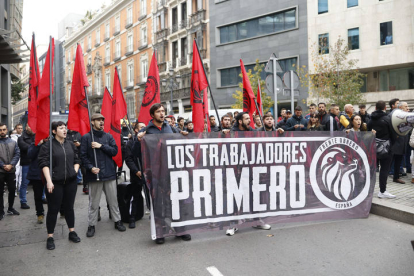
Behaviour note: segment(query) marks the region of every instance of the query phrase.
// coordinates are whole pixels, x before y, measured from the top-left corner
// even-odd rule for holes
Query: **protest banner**
[[[146,135],[142,142],[142,147],[144,171],[152,202],[151,229],[153,239],[176,235],[180,235],[209,230],[224,230],[230,225],[240,227],[254,226],[263,223],[274,223],[339,219],[366,218],[370,212],[375,181],[376,156],[374,136],[370,133],[345,132],[336,132],[331,136],[329,132],[286,132],[282,135],[275,132],[234,132],[230,134],[214,133],[197,133],[184,136],[177,134]]]

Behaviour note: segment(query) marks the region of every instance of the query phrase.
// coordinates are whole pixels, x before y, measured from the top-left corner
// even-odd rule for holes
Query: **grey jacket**
[[[15,167],[18,162],[19,162],[20,156],[20,151],[17,142],[9,138],[0,138],[0,173],[15,173]],[[11,165],[13,166],[12,170],[8,172],[3,169],[4,164],[5,165]]]

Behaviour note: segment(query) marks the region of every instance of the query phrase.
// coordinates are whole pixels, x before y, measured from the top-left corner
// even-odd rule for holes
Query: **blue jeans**
[[[27,181],[27,176],[29,169],[29,165],[24,165],[26,166],[22,166],[22,177],[20,189],[19,196],[21,204],[26,203],[27,203],[26,194],[29,181],[28,179]]]
[[[82,176],[81,169],[78,170],[77,179],[77,184],[81,183],[82,181]]]

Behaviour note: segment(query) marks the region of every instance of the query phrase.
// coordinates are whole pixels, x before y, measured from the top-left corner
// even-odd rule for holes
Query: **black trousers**
[[[0,198],[0,213],[4,214],[4,201],[3,196],[5,184],[7,185],[8,189],[8,196],[9,208],[12,208],[14,204],[16,187],[15,175],[14,171],[13,173],[6,173],[0,172],[0,190],[2,195]]]
[[[52,193],[49,193],[46,189],[46,195],[48,203],[48,210],[47,214],[46,221],[47,230],[48,234],[53,234],[56,224],[58,214],[62,204],[63,203],[66,221],[69,228],[74,228],[75,221],[74,210],[74,205],[77,189],[77,182],[76,177],[74,179],[67,181],[64,185],[63,182],[58,182],[54,183],[54,189]]]
[[[142,187],[141,183],[133,182],[131,185],[131,194],[129,195],[132,199],[131,203],[130,218],[130,219],[135,221],[136,218],[140,219],[141,217],[142,219],[143,203],[143,198],[141,193],[142,191]]]
[[[395,180],[399,179],[399,176],[400,168],[404,155],[394,155],[394,171],[393,180]]]
[[[44,215],[44,209],[42,200],[44,187],[43,182],[40,180],[30,180],[30,184],[32,185],[34,193],[34,198],[36,210],[36,214],[37,216]]]
[[[380,188],[380,192],[383,193],[386,191],[386,186],[387,180],[389,173],[390,168],[393,158],[392,156],[387,157],[389,158],[383,159],[378,159],[379,165],[380,165],[379,182]],[[397,173],[399,170],[399,165],[398,168]]]

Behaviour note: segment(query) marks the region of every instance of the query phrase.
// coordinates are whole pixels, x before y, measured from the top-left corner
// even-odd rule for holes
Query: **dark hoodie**
[[[146,131],[146,134],[152,134],[169,133],[174,133],[171,127],[167,121],[164,121],[161,127],[161,129],[156,126],[153,124],[153,120],[150,120],[150,121],[147,126],[148,127],[142,128],[140,132],[142,132]]]
[[[391,119],[385,112],[380,110],[375,110],[371,115],[371,119],[367,125],[369,132],[373,129],[376,131],[376,138],[383,140],[391,140],[391,144],[392,143],[394,142],[396,137],[392,128]]]
[[[287,121],[286,126],[285,126],[287,131],[306,131],[307,124],[307,120],[304,117],[300,116],[294,115],[289,119]],[[301,128],[296,128],[293,126],[301,124],[304,126]]]

